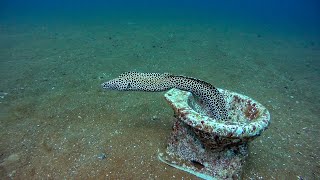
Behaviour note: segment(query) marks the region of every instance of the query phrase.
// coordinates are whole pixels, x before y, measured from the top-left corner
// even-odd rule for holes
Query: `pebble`
[[[152,116],[151,120],[158,120],[159,118],[159,117],[155,115],[153,116]]]
[[[104,153],[99,154],[97,157],[99,157],[97,158],[101,160],[106,159],[107,155]]]
[[[5,92],[0,92],[0,98],[3,99],[4,99],[5,96],[9,94]]]

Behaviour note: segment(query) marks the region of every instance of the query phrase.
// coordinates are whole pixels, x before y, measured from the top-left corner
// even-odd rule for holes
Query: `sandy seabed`
[[[0,29],[0,65],[1,71],[0,98],[0,179],[121,179],[197,179],[194,176],[168,166],[157,159],[158,150],[165,150],[167,138],[170,134],[173,118],[173,111],[165,101],[162,93],[102,91],[100,84],[127,71],[152,72],[166,72],[194,77],[207,81],[218,87],[244,94],[257,100],[268,108],[272,117],[272,123],[268,130],[249,145],[250,153],[243,171],[243,179],[320,179],[320,111],[320,87],[319,83],[320,71],[320,42],[314,39],[273,33],[259,30],[245,30],[219,24],[159,23],[121,21],[110,23],[97,23],[79,25],[34,23],[36,24],[1,24]]]

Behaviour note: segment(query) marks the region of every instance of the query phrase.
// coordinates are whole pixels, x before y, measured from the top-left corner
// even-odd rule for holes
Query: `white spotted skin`
[[[210,116],[216,119],[223,120],[227,120],[227,111],[225,105],[225,101],[222,94],[212,85],[204,81],[197,79],[189,77],[181,76],[177,76],[167,73],[162,74],[158,73],[145,73],[131,72],[127,72],[122,74],[117,78],[106,82],[101,85],[105,89],[117,90],[122,91],[152,91],[150,92],[164,91],[175,88],[191,92],[194,95],[198,97],[203,101]]]
[[[152,92],[169,90],[169,89],[173,88],[170,77],[171,77],[171,75],[167,73],[162,74],[158,73],[143,73],[131,72],[122,73],[119,77],[112,80],[106,82],[101,85],[105,89],[117,90],[122,91],[150,91]]]
[[[226,120],[227,120],[228,116],[227,115],[226,104],[223,96],[215,87],[208,83],[204,81],[197,79],[189,77],[181,76],[174,76],[172,79],[175,85],[175,88],[191,92],[194,95],[198,97],[203,101],[205,105],[205,109],[209,112],[209,115],[217,119]]]

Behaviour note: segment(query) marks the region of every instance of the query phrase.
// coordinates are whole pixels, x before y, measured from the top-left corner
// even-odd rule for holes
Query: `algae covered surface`
[[[129,12],[120,15],[115,12],[90,14],[89,10],[80,8],[71,14],[63,12],[52,15],[36,8],[29,11],[20,11],[10,12],[12,8],[2,5],[3,9],[8,8],[0,14],[0,76],[0,179],[89,179],[197,179],[192,175],[166,165],[157,159],[159,150],[164,151],[173,125],[173,111],[164,99],[164,93],[104,91],[100,85],[126,71],[172,73],[195,77],[206,81],[219,88],[226,89],[246,95],[260,102],[270,111],[272,122],[268,129],[259,137],[250,143],[248,156],[243,171],[243,179],[320,179],[320,115],[319,111],[320,103],[320,35],[310,29],[296,29],[291,26],[281,27],[256,22],[252,23],[233,18],[223,19],[221,14],[212,15],[202,14],[190,17],[176,13],[161,15],[161,11],[139,13]],[[57,12],[57,7],[49,10]]]

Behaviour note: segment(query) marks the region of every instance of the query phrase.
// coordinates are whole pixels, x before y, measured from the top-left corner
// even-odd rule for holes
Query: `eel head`
[[[129,82],[124,79],[120,77],[121,78],[116,78],[108,81],[101,84],[102,88],[110,90],[117,90],[121,91],[130,90],[130,82]]]

